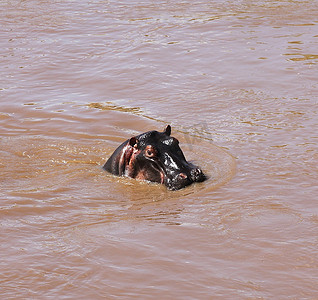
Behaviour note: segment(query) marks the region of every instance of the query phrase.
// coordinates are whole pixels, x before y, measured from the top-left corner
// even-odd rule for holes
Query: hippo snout
[[[167,178],[165,183],[167,187],[171,190],[178,190],[187,186],[194,182],[201,182],[205,180],[206,180],[206,178],[201,169],[197,167],[191,169],[186,172],[182,172],[177,174],[171,178]]]

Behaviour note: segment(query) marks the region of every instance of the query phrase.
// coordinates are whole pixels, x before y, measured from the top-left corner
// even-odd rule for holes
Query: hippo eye
[[[148,145],[145,150],[145,155],[148,157],[152,158],[156,156],[156,151],[153,146],[149,145]]]

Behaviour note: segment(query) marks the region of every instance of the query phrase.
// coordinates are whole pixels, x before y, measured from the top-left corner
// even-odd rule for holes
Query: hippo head
[[[175,138],[171,136],[171,128],[169,124],[163,132],[154,131],[150,131],[131,138],[119,146],[103,167],[104,169],[116,175],[129,177],[164,184],[171,190],[178,190],[194,182],[203,182],[206,178],[200,168],[186,161],[185,157],[179,146],[179,141]]]

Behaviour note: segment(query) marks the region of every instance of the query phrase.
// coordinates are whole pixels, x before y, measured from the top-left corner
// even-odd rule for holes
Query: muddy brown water
[[[312,1],[151,1],[30,1],[6,0],[0,2],[1,29],[0,72],[0,197],[0,299],[318,299],[318,192],[317,113],[318,85],[318,1]],[[187,158],[201,166],[209,176],[209,180],[176,192],[168,191],[164,186],[108,175],[101,168],[114,149],[124,140],[147,130],[162,130],[166,124],[171,124],[173,135],[178,138]]]

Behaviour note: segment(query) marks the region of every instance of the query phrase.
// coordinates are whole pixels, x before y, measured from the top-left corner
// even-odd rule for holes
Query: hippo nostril
[[[179,173],[181,174],[178,174],[178,177],[181,179],[186,179],[187,177],[187,175],[183,173]]]
[[[201,173],[201,170],[197,168],[193,169],[192,169],[190,173],[191,173],[192,176],[196,176]]]
[[[205,177],[201,169],[197,168],[195,168],[190,171],[191,177],[193,181],[202,181],[206,178]]]

